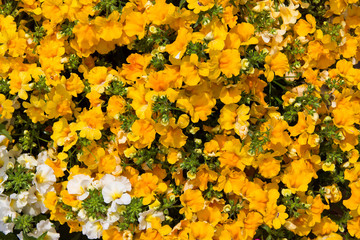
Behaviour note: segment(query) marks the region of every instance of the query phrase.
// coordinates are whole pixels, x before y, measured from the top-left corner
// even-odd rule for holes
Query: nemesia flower
[[[100,107],[96,107],[89,110],[83,110],[83,111],[78,117],[78,122],[76,126],[77,130],[80,130],[80,137],[84,137],[90,140],[97,140],[101,138],[101,134],[100,130],[104,128],[103,124],[105,119]]]
[[[265,60],[266,64],[265,65],[266,71],[265,75],[266,75],[268,81],[271,82],[274,78],[275,75],[280,76],[284,76],[284,74],[290,70],[288,60],[285,54],[279,52],[272,56],[266,56]]]
[[[34,182],[39,193],[44,194],[49,191],[49,188],[56,182],[56,178],[54,174],[54,172],[52,168],[45,164],[42,164],[37,166],[34,180],[32,181]]]
[[[194,13],[198,14],[201,11],[206,11],[214,6],[214,1],[212,0],[187,0],[188,4],[188,7],[191,9],[193,9]]]
[[[102,190],[103,198],[104,198],[104,202],[107,203],[113,202],[117,204],[122,204],[126,205],[130,203],[131,199],[130,195],[128,193],[124,193],[131,191],[131,184],[129,180],[125,177],[121,176],[122,177],[114,177],[113,175],[107,174],[101,179],[101,181],[104,186]]]
[[[89,194],[90,193],[86,191],[87,189],[91,184],[93,180],[90,176],[82,174],[77,174],[70,179],[67,184],[67,189],[70,195],[71,194],[76,194],[78,199],[81,200],[85,199]]]
[[[180,198],[181,202],[184,207],[178,212],[182,214],[185,213],[185,217],[188,219],[191,219],[193,212],[197,212],[203,209],[204,207],[204,198],[203,198],[200,190],[195,190],[189,189],[184,192],[184,194],[182,194]]]
[[[11,119],[12,115],[12,114],[14,111],[13,102],[11,100],[7,99],[6,98],[3,94],[0,94],[0,113],[1,115],[0,120],[7,119]]]
[[[155,209],[150,209],[150,210],[140,213],[139,216],[138,220],[139,224],[139,230],[144,230],[152,227],[151,222],[155,219],[153,218],[158,218],[161,220],[159,221],[164,221],[165,219],[163,212],[159,212],[154,210]]]
[[[92,221],[87,221],[83,227],[82,228],[82,233],[88,237],[90,239],[97,239],[101,237],[103,229],[101,223],[98,221],[90,222]]]
[[[21,154],[17,159],[16,161],[19,163],[23,166],[29,169],[32,169],[36,167],[38,163],[34,157],[32,155],[28,154]]]
[[[47,232],[45,236],[48,239],[53,240],[57,240],[60,238],[60,234],[56,232],[56,231],[51,222],[50,223],[49,219],[46,220],[42,220],[38,223],[37,224],[34,232],[27,235],[38,238],[39,237],[46,232]]]

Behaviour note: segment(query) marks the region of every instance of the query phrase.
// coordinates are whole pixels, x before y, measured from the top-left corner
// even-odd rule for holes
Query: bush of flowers
[[[217,239],[221,240],[242,239],[360,239],[360,173],[359,152],[360,100],[360,70],[356,68],[360,57],[360,8],[356,0],[184,0],[178,1],[148,0],[1,0],[0,12],[0,239]]]

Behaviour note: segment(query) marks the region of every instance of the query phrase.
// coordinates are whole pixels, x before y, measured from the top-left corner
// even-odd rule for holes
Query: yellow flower
[[[330,209],[330,205],[326,205],[322,202],[320,194],[317,194],[315,198],[311,196],[308,196],[307,199],[307,203],[312,205],[311,206],[311,207],[307,212],[309,216],[309,226],[313,226],[315,223],[319,223],[321,220],[321,215],[324,210]]]
[[[164,183],[161,182],[159,178],[151,173],[144,173],[138,178],[134,188],[134,193],[136,197],[144,197],[143,200],[143,204],[146,205],[150,204],[154,199],[155,201],[155,196],[156,190],[159,190],[164,187]]]
[[[84,109],[82,113],[78,116],[78,119],[76,127],[77,130],[80,130],[80,137],[86,138],[90,140],[97,140],[101,138],[101,131],[104,127],[104,124],[105,120],[104,115],[101,109],[101,107],[96,107],[89,110]]]
[[[52,128],[53,132],[51,136],[56,146],[56,145],[60,146],[64,146],[64,150],[65,152],[69,150],[77,141],[78,137],[76,131],[76,124],[71,122],[70,126],[65,118],[60,118],[58,122],[55,122]]]
[[[196,177],[194,180],[194,185],[200,187],[198,188],[202,191],[205,191],[208,187],[208,182],[212,182],[216,181],[218,177],[218,173],[217,173],[214,171],[209,169],[208,165],[204,164],[202,164],[197,170]]]
[[[214,0],[187,0],[189,9],[193,9],[193,11],[195,14],[199,14],[201,10],[202,11],[206,11],[213,7],[214,5]]]
[[[302,19],[299,20],[294,27],[295,32],[300,36],[305,36],[309,34],[310,33],[314,33],[316,29],[316,21],[314,17],[310,14],[307,14],[306,17],[306,21]]]
[[[161,144],[162,144],[167,147],[176,148],[180,148],[186,144],[187,136],[183,134],[183,133],[180,127],[179,128],[175,122],[175,118],[171,118],[166,126],[164,126],[160,123],[156,124],[156,130],[161,136],[159,140]]]
[[[181,59],[185,52],[187,46],[190,41],[191,41],[192,37],[192,33],[188,29],[184,28],[180,28],[178,31],[178,34],[176,39],[172,44],[166,45],[166,50],[173,58],[177,59]]]
[[[115,171],[117,164],[115,156],[109,153],[106,153],[105,156],[102,156],[98,164],[98,171],[101,173],[109,173],[109,174]]]
[[[258,42],[257,38],[253,37],[255,30],[254,26],[252,24],[245,22],[241,22],[243,23],[238,24],[233,28],[230,31],[230,33],[234,33],[235,34],[239,37],[240,43],[240,45],[246,45],[257,44]]]
[[[305,191],[308,189],[308,185],[311,181],[314,176],[315,176],[315,172],[311,164],[306,161],[303,159],[298,159],[300,160],[295,160],[286,168],[284,173],[281,178],[283,183],[294,193],[297,191]]]
[[[90,104],[90,108],[101,106],[101,105],[104,101],[100,99],[101,95],[100,93],[94,90],[86,94],[86,98],[89,100]]]
[[[212,240],[214,235],[214,230],[212,226],[208,223],[206,222],[200,221],[198,222],[192,222],[190,226],[190,230],[191,228],[189,239],[192,240],[202,239],[205,240]]]
[[[238,107],[238,105],[236,104],[226,104],[220,111],[220,116],[218,120],[219,123],[222,129],[229,130],[233,129],[235,124],[236,118],[237,117],[236,110]]]
[[[320,223],[316,223],[312,231],[315,235],[320,236],[328,235],[332,233],[336,233],[337,232],[339,227],[338,226],[335,222],[330,219],[330,218],[326,216],[322,218]],[[341,237],[340,239],[342,239]]]
[[[344,206],[351,210],[357,210],[357,213],[360,214],[360,182],[358,181],[352,183],[350,183],[349,186],[351,189],[351,195],[349,199],[343,201]]]
[[[78,51],[77,52],[78,56],[84,57],[88,57],[95,49],[96,45],[100,42],[100,38],[98,33],[97,30],[98,30],[96,26],[93,22],[79,22],[74,26],[73,31],[74,36],[75,34],[75,39],[73,39],[70,43],[71,47]]]
[[[69,78],[67,79],[66,80],[64,84],[65,84],[66,91],[70,94],[75,97],[77,97],[77,94],[79,94],[83,91],[84,87],[84,83],[81,80],[79,76],[75,73],[71,73]]]
[[[157,92],[164,91],[166,91],[170,86],[172,80],[176,80],[175,79],[170,78],[166,71],[155,71],[157,72],[153,72],[148,76],[148,80],[145,86],[148,88],[150,88]]]
[[[147,10],[147,16],[152,24],[159,25],[165,24],[168,20],[173,15],[176,8],[175,7],[173,4],[167,4],[165,0],[157,0],[155,4],[148,9]]]
[[[245,235],[246,237],[242,239],[251,239],[254,237],[255,233],[259,226],[263,223],[263,219],[262,215],[258,212],[254,211],[252,211],[248,213],[244,222],[244,227]]]
[[[0,120],[6,119],[10,119],[12,118],[12,114],[14,111],[13,102],[11,100],[7,99],[6,98],[3,94],[0,94],[0,111],[1,117],[0,115]]]
[[[129,140],[133,143],[136,148],[141,148],[150,147],[155,138],[156,133],[153,125],[149,120],[141,119],[140,120],[136,120],[133,124],[131,128],[131,132],[127,136]]]
[[[195,54],[191,54],[190,56],[186,56],[181,60],[180,73],[184,78],[184,82],[189,86],[194,86],[198,84],[201,81],[202,77],[206,77],[208,75],[209,71],[207,63],[203,62],[198,62],[198,56]]]
[[[41,11],[44,16],[45,17],[51,20],[52,22],[59,23],[64,20],[64,16],[68,10],[68,6],[65,4],[64,4],[62,0],[44,0],[41,6]]]
[[[107,116],[111,118],[117,119],[119,115],[125,112],[126,101],[120,96],[114,95],[116,96],[111,96],[108,102],[107,111]]]
[[[281,161],[278,160],[274,158],[274,154],[270,153],[266,153],[264,154],[260,154],[257,158],[258,160],[259,172],[263,177],[268,178],[272,178],[276,176],[277,176],[280,171],[281,165]]]
[[[299,6],[298,4],[296,5],[292,2],[291,1],[289,6],[285,6],[284,4],[280,4],[280,17],[282,18],[283,22],[284,25],[293,24],[295,24],[296,20],[301,17],[301,13],[297,10],[296,10]]]
[[[222,189],[225,193],[229,193],[233,192],[237,195],[239,195],[243,194],[243,188],[247,188],[248,186],[246,185],[247,181],[246,177],[244,172],[240,171],[231,170],[227,167],[225,167],[221,172],[220,176],[218,178],[216,186],[212,187],[217,191],[222,191]]]
[[[334,13],[335,14],[339,15],[346,9],[347,5],[347,2],[349,1],[341,0],[330,0],[330,11]]]
[[[100,159],[106,155],[105,149],[99,146],[94,142],[93,141],[91,145],[87,147],[83,147],[82,152],[83,150],[83,154],[77,159],[85,164],[88,170],[94,171],[99,168],[98,167],[100,160]]]
[[[98,66],[100,67],[95,67],[91,69],[89,73],[85,75],[85,76],[90,84],[91,88],[91,90],[97,91],[99,93],[103,93],[108,85],[109,83],[114,77],[115,76],[110,73],[114,73],[115,75],[114,71],[110,71],[109,73],[107,68],[103,66]]]
[[[219,67],[226,77],[230,78],[230,77],[239,75],[241,67],[241,60],[239,51],[235,49],[226,49],[221,52],[219,56]]]
[[[41,123],[48,119],[47,118],[44,112],[45,106],[46,104],[44,100],[34,96],[35,95],[31,95],[30,102],[31,103],[25,102],[23,102],[23,107],[26,108],[25,112],[32,121],[34,123],[40,122]]]
[[[119,39],[121,37],[122,33],[122,25],[119,21],[120,15],[118,11],[113,11],[107,18],[99,16],[95,18],[94,23],[96,25],[99,27],[99,34],[100,38],[106,41],[111,41],[115,39]]]
[[[185,213],[186,220],[187,219],[191,219],[194,212],[198,212],[204,208],[204,199],[200,190],[196,190],[188,189],[180,197],[181,204],[183,205],[183,209],[182,207],[179,212],[181,214]]]
[[[65,87],[61,84],[60,84],[53,88],[49,95],[49,99],[47,99],[47,101],[45,111],[48,115],[48,118],[52,118],[63,117],[70,119],[72,116],[72,108],[76,107],[72,101],[72,96],[66,91]]]
[[[18,94],[19,98],[26,100],[28,97],[28,95],[26,91],[30,91],[31,89],[29,82],[31,81],[31,76],[29,72],[14,70],[9,74],[10,82],[9,81],[10,86],[10,94],[14,94],[12,95]]]
[[[360,216],[357,216],[352,219],[347,221],[347,229],[350,235],[357,238],[360,238]]]
[[[147,19],[146,14],[142,14],[141,12],[132,12],[126,16],[126,22],[124,28],[125,34],[130,37],[132,37],[136,35],[139,39],[142,39],[144,37],[145,33],[145,27],[147,23],[148,20]]]
[[[265,66],[266,72],[265,70],[265,75],[268,81],[271,82],[274,78],[275,75],[283,77],[285,73],[289,71],[290,69],[288,61],[288,59],[285,54],[281,53],[282,52],[277,52],[277,53],[271,56],[266,56],[265,61]]]
[[[147,75],[145,71],[150,62],[152,58],[153,57],[149,54],[143,54],[141,55],[136,53],[132,53],[134,54],[129,55],[126,60],[129,64],[124,64],[122,65],[122,69],[120,75],[124,77],[124,78],[132,81],[136,81],[136,80],[144,75]]]

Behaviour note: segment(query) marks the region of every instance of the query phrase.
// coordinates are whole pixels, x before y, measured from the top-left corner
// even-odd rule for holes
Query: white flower
[[[77,197],[79,201],[80,200],[84,200],[90,194],[86,190],[91,184],[93,180],[90,176],[82,174],[77,174],[79,175],[75,175],[72,179],[68,181],[67,187],[69,194],[72,194],[81,195]]]
[[[5,166],[6,168],[8,161],[9,163],[9,154],[5,146],[0,146],[0,167],[1,169],[5,169],[5,170],[7,169],[3,168]]]
[[[50,158],[50,157],[47,151],[43,151],[39,153],[37,157],[38,164],[44,164],[46,160]]]
[[[127,205],[131,202],[131,198],[129,194],[125,193],[126,192],[131,191],[131,184],[129,180],[125,177],[121,176],[122,177],[116,177],[112,175],[108,174],[106,174],[101,180],[103,186],[102,192],[105,204],[106,203],[114,202],[118,204],[123,204]]]
[[[17,214],[11,206],[11,204],[10,200],[8,196],[0,195],[0,210],[1,208],[0,215],[0,219],[1,221],[4,217],[8,217],[15,218]]]
[[[161,221],[163,221],[165,220],[165,216],[164,216],[163,212],[155,211],[154,209],[150,209],[150,210],[140,213],[139,216],[138,220],[139,222],[139,230],[144,230],[150,228],[151,228],[151,221],[155,218],[160,218]]]
[[[87,221],[85,225],[83,225],[82,229],[82,233],[85,235],[90,239],[96,239],[101,237],[103,229],[102,226],[99,221],[91,222],[92,221]]]
[[[32,186],[28,191],[29,193],[27,202],[29,203],[23,208],[23,213],[33,216],[36,216],[42,213],[43,214],[49,209],[43,204],[45,203],[43,203],[45,199],[44,195],[40,193],[37,191],[35,186]],[[53,186],[50,186],[52,187],[48,189],[49,193],[51,191],[55,192],[55,190]]]
[[[18,194],[14,193],[10,195],[11,203],[11,205],[15,211],[19,212],[28,204],[28,200],[29,192],[27,191],[22,191],[22,192]]]
[[[4,233],[6,236],[8,233],[12,233],[13,231],[14,223],[6,223],[2,220],[0,218],[0,232]]]
[[[35,177],[33,181],[33,182],[36,186],[36,189],[42,194],[44,194],[49,191],[48,190],[56,181],[56,177],[52,168],[45,164],[37,165]]]
[[[28,154],[24,154],[20,155],[17,159],[18,164],[19,163],[26,168],[31,169],[32,169],[37,166],[37,161],[32,155]]]
[[[50,240],[57,240],[60,238],[60,234],[56,232],[55,228],[53,227],[51,222],[50,222],[48,218],[45,222],[45,220],[41,220],[38,224],[37,222],[36,228],[34,232],[27,235],[37,238],[39,237],[45,232],[47,232],[45,239]]]
[[[5,171],[1,171],[0,169],[0,194],[2,194],[5,188],[4,189],[4,184],[7,179],[8,179],[8,176]]]

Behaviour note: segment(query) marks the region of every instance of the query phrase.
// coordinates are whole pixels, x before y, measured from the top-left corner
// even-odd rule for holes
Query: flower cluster
[[[149,0],[0,0],[0,239],[59,239],[61,234],[69,239],[77,234],[88,239],[219,239],[347,239],[360,238],[360,167],[359,159],[360,113],[360,7],[357,0],[183,0],[177,1]]]

